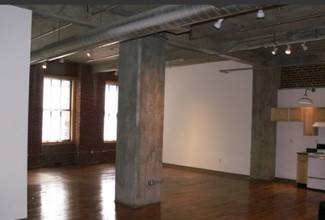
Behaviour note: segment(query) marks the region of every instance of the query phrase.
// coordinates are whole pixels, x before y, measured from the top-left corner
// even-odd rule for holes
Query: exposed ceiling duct
[[[45,60],[53,60],[73,54],[79,51],[88,49],[106,44],[124,41],[164,31],[169,29],[206,21],[218,18],[247,12],[256,10],[256,5],[233,5],[218,7],[211,5],[167,5],[133,16],[124,19],[108,25],[93,29],[91,31],[74,36],[46,46],[36,51],[32,52],[31,57],[31,64],[39,63]]]

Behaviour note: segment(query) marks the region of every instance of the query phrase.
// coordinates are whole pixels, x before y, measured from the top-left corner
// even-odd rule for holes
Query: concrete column
[[[147,37],[128,41],[120,44],[119,71],[119,81],[118,122],[116,158],[116,176],[115,201],[133,207],[137,207],[160,202],[160,188],[162,161],[163,121],[164,103],[165,61],[165,38],[156,36],[149,36]],[[154,184],[149,183],[152,179]]]
[[[275,175],[275,161],[276,153],[275,155],[276,145],[276,122],[270,122],[271,108],[277,106],[277,93],[280,83],[280,69],[262,69],[253,71],[253,97],[252,120],[252,136],[251,161],[250,176],[255,179],[270,180],[274,179]]]

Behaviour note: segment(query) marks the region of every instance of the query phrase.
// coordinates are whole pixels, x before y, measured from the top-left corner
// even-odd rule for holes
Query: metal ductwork
[[[31,64],[39,63],[45,60],[53,60],[73,54],[79,51],[88,49],[106,44],[128,40],[164,31],[169,29],[201,22],[242,13],[257,10],[256,5],[233,5],[218,7],[211,5],[167,5],[139,14],[132,16],[108,25],[99,27],[87,32],[56,42],[36,51],[32,52],[31,57]]]

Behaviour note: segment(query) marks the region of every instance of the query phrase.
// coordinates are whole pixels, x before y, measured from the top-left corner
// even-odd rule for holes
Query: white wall
[[[1,178],[0,185],[0,220],[10,220],[23,218],[27,218],[27,134],[28,112],[28,97],[30,50],[31,36],[31,11],[12,6],[0,5],[0,46],[1,50],[0,57],[0,98],[1,102],[0,115],[0,174]]]
[[[296,180],[296,174],[297,152],[306,151],[306,148],[316,148],[316,142],[321,143],[325,143],[325,128],[319,128],[318,132],[318,136],[303,136],[303,122],[277,122],[277,131],[276,154],[276,177]],[[303,96],[305,89],[282,89],[278,91],[278,107],[305,107],[297,103],[297,100]],[[308,95],[313,101],[313,107],[325,107],[325,88],[316,88],[315,94],[308,90]]]
[[[225,69],[249,67],[250,66],[232,61],[220,62],[179,67],[170,68],[166,68],[165,99],[164,130],[163,149],[163,162],[173,164],[219,171],[249,175],[250,165],[251,133],[252,95],[252,70],[239,71],[226,74],[218,72],[221,69]]]

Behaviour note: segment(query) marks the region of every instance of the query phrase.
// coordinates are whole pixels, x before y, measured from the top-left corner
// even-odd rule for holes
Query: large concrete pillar
[[[253,97],[252,120],[252,136],[251,161],[250,176],[255,179],[270,180],[274,179],[275,175],[276,139],[276,123],[270,121],[271,107],[277,107],[277,91],[280,84],[280,68],[277,69],[268,69],[254,70],[253,75]]]
[[[120,44],[119,70],[119,81],[118,122],[116,158],[116,178],[115,201],[133,207],[137,207],[160,202],[160,184],[161,178],[162,158],[163,123],[164,101],[165,59],[165,38],[157,36],[150,36],[142,38],[128,41]]]

